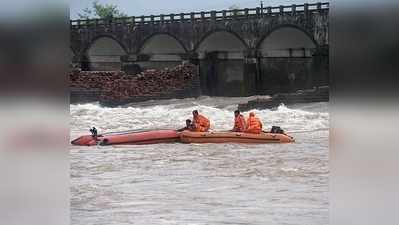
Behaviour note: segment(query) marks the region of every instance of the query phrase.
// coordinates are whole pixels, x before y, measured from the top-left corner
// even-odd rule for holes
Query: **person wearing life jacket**
[[[210,127],[210,123],[209,119],[208,119],[204,116],[199,114],[197,110],[195,110],[192,112],[193,116],[193,121],[194,131],[199,132],[206,132],[208,131]]]
[[[244,132],[246,128],[246,124],[245,119],[243,115],[241,115],[239,110],[236,110],[234,113],[235,118],[234,122],[234,126],[232,130],[230,131],[235,132]]]
[[[247,118],[246,128],[245,132],[247,133],[260,134],[262,131],[262,124],[259,118],[256,117],[254,112],[250,112],[248,119]]]
[[[191,120],[189,119],[187,119],[186,122],[186,126],[182,128],[177,130],[179,132],[181,132],[187,130],[191,131],[195,130]]]

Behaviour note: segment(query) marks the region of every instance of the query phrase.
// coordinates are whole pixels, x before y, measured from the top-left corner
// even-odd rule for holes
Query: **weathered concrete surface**
[[[232,11],[224,11],[142,17],[134,17],[123,19],[116,19],[109,21],[71,21],[71,48],[74,55],[73,62],[84,70],[117,70],[134,64],[147,69],[153,68],[170,67],[187,60],[198,65],[200,73],[201,87],[203,94],[211,95],[240,96],[262,93],[273,93],[279,91],[286,91],[288,87],[292,89],[299,89],[328,83],[328,67],[328,48],[329,44],[328,29],[328,3],[307,5],[270,8],[265,8],[262,13],[261,8]],[[295,82],[287,83],[287,77],[295,77]]]

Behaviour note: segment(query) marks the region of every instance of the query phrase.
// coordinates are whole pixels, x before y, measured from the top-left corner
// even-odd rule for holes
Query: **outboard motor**
[[[98,136],[98,132],[96,128],[94,127],[88,130],[91,132],[91,135],[85,135],[78,138],[72,141],[71,142],[72,145],[83,146],[90,146],[98,144],[99,141]],[[101,135],[100,136],[101,138]]]
[[[90,129],[91,134],[93,138],[97,139],[98,133],[97,134],[97,130],[94,126],[92,129]]]

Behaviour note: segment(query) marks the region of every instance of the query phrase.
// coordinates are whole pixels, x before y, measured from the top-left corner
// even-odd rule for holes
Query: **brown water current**
[[[165,144],[134,146],[120,146],[70,147],[71,175],[71,223],[76,225],[101,224],[113,225],[132,224],[253,224],[318,225],[328,224],[328,134],[329,124],[328,103],[311,103],[289,106],[282,106],[272,110],[253,110],[262,120],[267,130],[273,125],[280,126],[296,138],[296,142],[292,144],[272,144],[256,145],[234,144]],[[71,105],[71,139],[86,133],[91,126],[95,126],[102,132],[138,129],[178,128],[183,126],[186,118],[190,118],[192,109],[197,109],[211,119],[211,125],[214,130],[230,130],[233,123],[233,112],[239,102],[246,98],[217,98],[203,97],[198,99],[154,101],[118,108],[104,108],[95,104]]]

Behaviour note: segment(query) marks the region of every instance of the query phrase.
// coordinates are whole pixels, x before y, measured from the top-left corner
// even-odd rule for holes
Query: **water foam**
[[[192,117],[191,114],[192,110],[197,109],[211,120],[211,126],[213,130],[227,130],[232,128],[233,122],[233,112],[240,100],[243,101],[243,98],[215,98],[206,97],[198,99],[190,99],[163,101],[153,101],[143,104],[131,105],[127,107],[110,108],[102,107],[98,104],[85,104],[71,105],[70,109],[72,118],[71,123],[71,128],[72,132],[82,132],[87,130],[94,125],[102,132],[116,131],[138,129],[174,129],[184,126],[185,120]],[[317,103],[313,105],[309,104],[305,104],[301,106],[296,106],[288,107],[284,105],[280,105],[277,109],[252,110],[263,122],[265,131],[270,129],[273,125],[281,127],[289,132],[307,132],[319,130],[327,130],[329,126],[329,115],[326,109],[326,104]],[[248,116],[247,111],[243,115]],[[311,111],[307,110],[309,108],[313,109]]]

